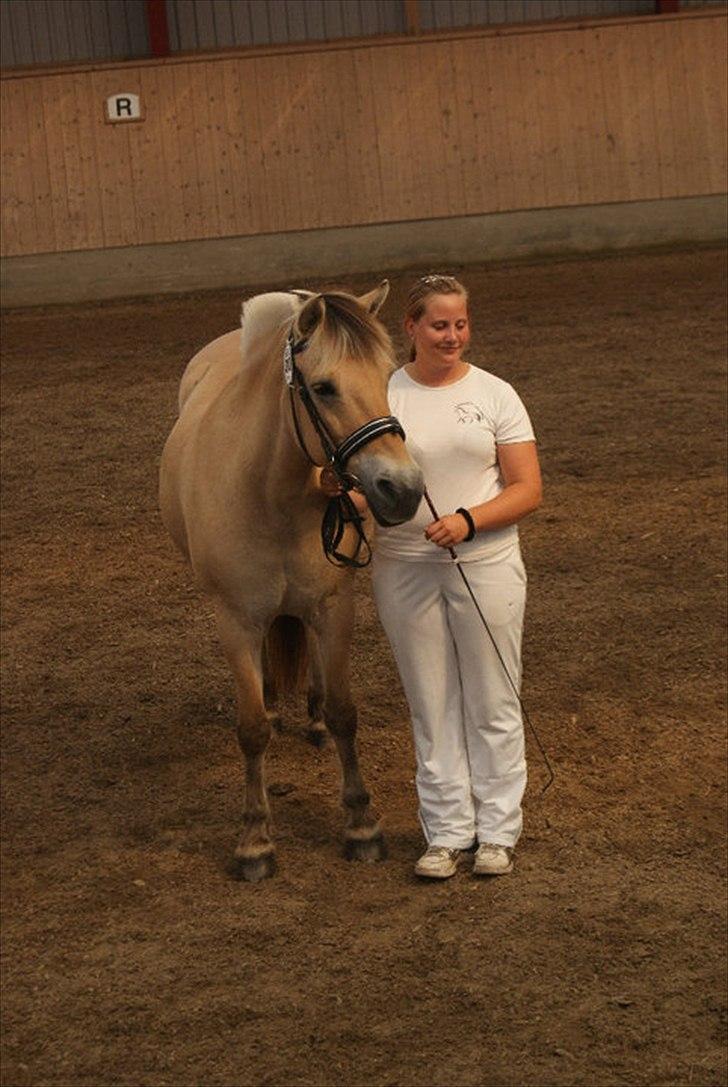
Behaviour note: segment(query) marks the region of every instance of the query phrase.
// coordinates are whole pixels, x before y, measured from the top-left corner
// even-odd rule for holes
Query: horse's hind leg
[[[233,871],[235,877],[255,882],[272,875],[276,868],[275,851],[271,836],[271,819],[264,778],[264,758],[271,734],[271,722],[264,704],[262,685],[261,652],[262,639],[246,629],[227,608],[218,605],[217,612],[218,629],[223,649],[233,672],[237,699],[237,731],[239,743],[245,758],[246,784],[242,833],[235,851]]]
[[[370,809],[370,797],[361,776],[356,746],[357,712],[350,695],[349,672],[349,657],[353,623],[353,599],[343,596],[329,609],[318,627],[319,643],[324,676],[324,720],[335,741],[342,766],[343,778],[342,800],[347,816],[345,855],[350,860],[378,861],[386,859],[386,844],[378,820]]]

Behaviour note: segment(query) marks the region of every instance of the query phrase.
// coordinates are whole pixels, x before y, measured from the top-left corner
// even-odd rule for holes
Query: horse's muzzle
[[[400,465],[380,455],[363,453],[357,460],[356,474],[371,511],[377,522],[384,527],[392,527],[410,520],[415,514],[423,497],[424,481],[422,473],[418,466],[412,461]]]

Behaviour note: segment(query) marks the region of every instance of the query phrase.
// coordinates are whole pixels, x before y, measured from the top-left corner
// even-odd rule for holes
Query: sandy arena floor
[[[373,613],[367,573],[358,578],[359,612],[354,665],[363,769],[387,828],[391,860],[380,866],[351,865],[342,859],[337,765],[332,749],[317,752],[304,741],[302,707],[288,706],[288,727],[273,742],[269,763],[280,864],[279,877],[256,887],[231,881],[225,869],[236,838],[243,780],[234,733],[231,683],[216,643],[209,609],[162,529],[155,502],[158,455],[174,417],[177,377],[196,348],[237,324],[241,291],[10,313],[5,316],[3,386],[4,1028],[4,1085],[139,1085],[645,1085],[724,1085],[724,603],[725,252],[701,250],[465,270],[476,333],[471,357],[517,386],[538,430],[546,485],[546,504],[521,530],[530,584],[524,697],[557,770],[556,784],[542,799],[543,768],[532,742],[526,826],[513,876],[477,882],[464,871],[444,885],[420,885],[411,873],[420,846],[406,710],[389,651]],[[384,316],[401,343],[396,321],[410,276],[396,274]],[[344,283],[365,290],[377,277],[352,277]]]

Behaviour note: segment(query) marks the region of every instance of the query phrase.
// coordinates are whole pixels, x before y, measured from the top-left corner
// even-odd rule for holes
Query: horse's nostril
[[[381,477],[377,482],[377,488],[386,500],[391,500],[397,497],[397,489],[391,480],[386,477]]]

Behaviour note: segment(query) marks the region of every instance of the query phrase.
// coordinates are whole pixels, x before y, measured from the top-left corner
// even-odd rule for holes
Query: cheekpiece
[[[289,387],[293,387],[294,383],[294,365],[293,350],[291,341],[287,340],[284,348],[283,359],[283,373],[286,383]]]

